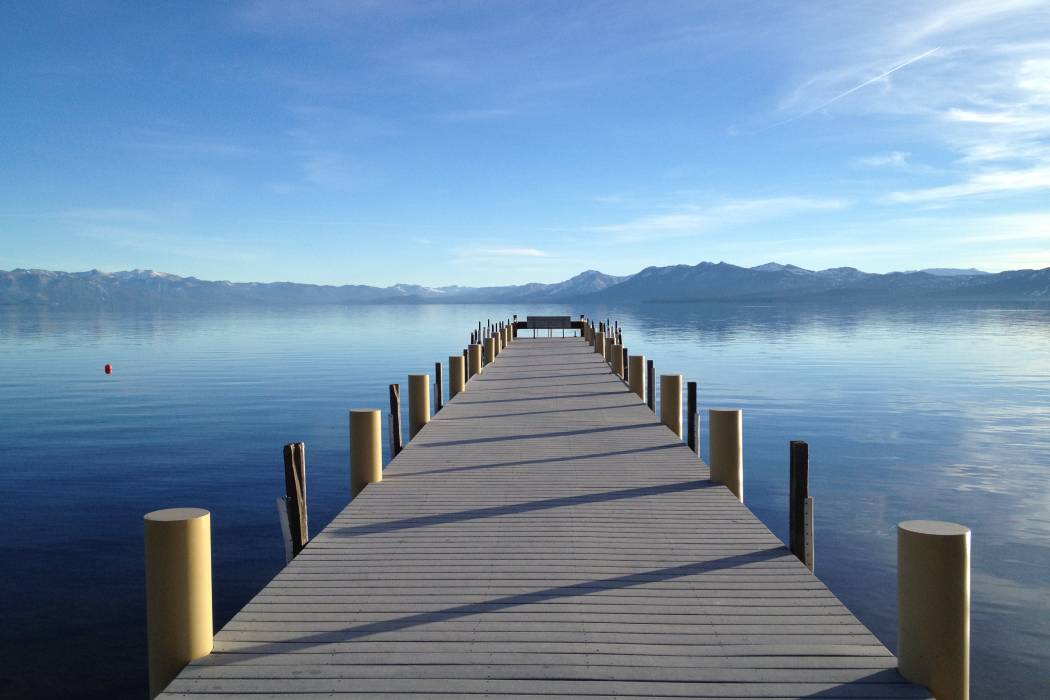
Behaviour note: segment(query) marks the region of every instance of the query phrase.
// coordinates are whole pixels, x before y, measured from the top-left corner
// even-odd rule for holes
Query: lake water
[[[811,493],[815,497],[817,574],[892,650],[896,623],[895,526],[901,520],[923,518],[958,521],[973,528],[973,698],[1046,697],[1050,682],[1050,308],[950,306],[869,307],[704,305],[669,304],[616,308],[437,306],[330,308],[197,314],[166,313],[86,314],[0,310],[0,438],[3,450],[5,535],[0,541],[5,575],[0,578],[0,631],[3,641],[0,694],[6,697],[143,697],[147,692],[141,515],[170,506],[200,506],[213,512],[215,623],[220,626],[284,565],[274,499],[283,493],[282,444],[303,439],[307,444],[311,525],[316,531],[344,506],[348,493],[347,408],[387,406],[387,386],[461,351],[476,320],[528,313],[620,318],[628,347],[655,360],[657,372],[676,372],[700,383],[701,406],[745,409],[746,502],[777,536],[787,539],[788,440],[809,441]]]

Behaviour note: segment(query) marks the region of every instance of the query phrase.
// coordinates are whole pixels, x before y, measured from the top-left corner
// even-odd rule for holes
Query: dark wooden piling
[[[687,408],[688,444],[690,449],[699,456],[700,435],[699,437],[699,421],[697,387],[697,382],[691,381],[687,383]]]
[[[297,556],[305,546],[309,538],[306,480],[305,442],[286,444],[283,449],[286,502],[292,557]]]
[[[809,496],[808,485],[809,456],[807,442],[795,440],[790,442],[789,523],[789,549],[797,558],[812,569],[813,555],[813,547],[812,536],[807,537],[807,524],[806,509],[812,510],[812,501]]]
[[[622,347],[623,365],[623,378],[625,382],[629,382],[629,355],[628,350],[625,346],[623,349]]]
[[[654,361],[650,359],[651,360],[647,360],[647,404],[650,410],[655,411],[655,374]]]
[[[401,425],[400,390],[399,384],[389,384],[390,412],[390,426],[391,458],[395,457],[403,450],[403,443]]]
[[[435,414],[443,408],[443,381],[442,362],[435,362]]]

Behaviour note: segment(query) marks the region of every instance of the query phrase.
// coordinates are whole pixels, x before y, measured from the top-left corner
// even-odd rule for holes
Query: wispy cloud
[[[862,29],[844,32],[813,51],[827,66],[804,74],[782,99],[778,112],[789,116],[781,122],[793,121],[833,105],[844,115],[893,118],[900,127],[894,135],[955,152],[954,162],[936,171],[956,180],[923,192],[893,193],[888,199],[899,202],[947,201],[970,194],[1029,190],[1043,185],[1033,184],[1033,175],[1004,176],[986,172],[988,163],[1000,162],[999,170],[1038,170],[1050,164],[1050,147],[1045,140],[1050,127],[1050,44],[1044,31],[1050,20],[1050,4],[1044,0],[1005,0],[998,2],[967,0],[940,6],[904,4],[893,9],[893,18],[860,18]],[[907,59],[870,78],[862,78],[889,55],[910,55]],[[906,79],[890,79],[907,66]],[[905,170],[932,174],[934,170],[900,167]],[[897,162],[859,164],[899,167]],[[860,89],[877,81],[882,89]]]
[[[769,129],[789,124],[821,111],[852,94],[872,84],[883,80],[900,70],[930,56],[939,51],[941,47],[934,47],[899,63],[882,72],[859,83],[839,93],[817,105],[800,113],[775,123],[765,129]]]
[[[976,221],[962,222],[963,230],[974,232],[965,234],[959,239],[961,243],[974,244],[1037,241],[1050,241],[1050,211],[1046,212],[1031,212],[983,218]]]
[[[875,168],[888,167],[903,168],[909,166],[909,161],[910,153],[903,151],[894,151],[889,153],[873,155],[856,159],[856,164],[864,167]]]
[[[540,258],[552,257],[548,252],[536,248],[524,247],[499,247],[497,248],[481,248],[476,251],[476,254],[487,257],[517,257]]]
[[[455,110],[446,112],[436,115],[437,120],[456,123],[461,122],[475,122],[501,119],[514,116],[516,112],[515,110],[503,108],[481,108],[477,109],[471,109]]]
[[[842,199],[789,196],[782,197],[733,200],[709,206],[686,205],[677,207],[675,211],[638,217],[621,223],[592,226],[586,229],[594,232],[612,234],[622,241],[640,241],[659,238],[700,235],[717,229],[807,213],[840,210],[848,207],[848,202]]]
[[[921,203],[955,199],[962,197],[986,195],[997,195],[1045,189],[1050,189],[1050,166],[1023,170],[1005,170],[975,174],[962,183],[905,191],[899,191],[889,194],[886,200],[892,203]]]
[[[427,11],[425,7],[405,0],[298,0],[289,3],[284,0],[251,0],[238,5],[233,13],[236,20],[246,28],[263,33],[285,33],[304,30],[332,32],[337,30],[343,22],[386,22],[392,17],[399,17]]]
[[[258,242],[231,238],[193,236],[182,233],[158,232],[129,227],[107,226],[84,226],[75,233],[81,238],[134,251],[142,262],[138,267],[163,268],[169,261],[222,262],[240,270],[243,265],[270,262],[271,257]]]

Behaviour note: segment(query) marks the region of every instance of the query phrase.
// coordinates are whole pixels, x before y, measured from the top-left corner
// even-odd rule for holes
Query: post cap
[[[965,526],[951,522],[927,520],[911,520],[899,523],[899,529],[912,534],[941,537],[952,537],[965,536],[970,534],[970,529]]]
[[[175,508],[163,509],[150,512],[144,516],[144,520],[154,522],[181,522],[193,520],[210,516],[210,512],[204,509],[189,507]]]

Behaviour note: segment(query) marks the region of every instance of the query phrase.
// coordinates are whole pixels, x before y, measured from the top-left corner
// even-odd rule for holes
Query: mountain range
[[[394,285],[385,288],[365,285],[317,285],[286,282],[264,283],[209,281],[146,270],[107,273],[96,270],[72,273],[32,269],[0,270],[0,305],[76,309],[140,309],[259,305],[552,302],[627,303],[667,301],[915,301],[937,299],[1050,301],[1050,269],[1009,271],[992,274],[973,269],[965,270],[941,268],[880,274],[844,267],[815,271],[774,262],[748,268],[725,263],[702,262],[696,265],[651,266],[629,276],[613,276],[590,269],[562,282],[489,287]]]

